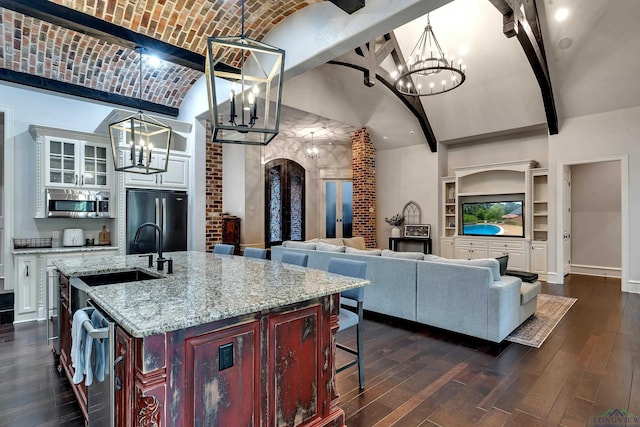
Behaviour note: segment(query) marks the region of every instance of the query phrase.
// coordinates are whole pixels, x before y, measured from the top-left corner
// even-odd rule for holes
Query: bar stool
[[[233,255],[235,251],[235,247],[234,245],[224,244],[216,244],[214,247],[213,252],[214,254]]]
[[[266,249],[250,247],[248,247],[244,249],[244,251],[243,256],[246,257],[251,258],[266,259],[267,253]]]
[[[356,359],[336,369],[336,372],[340,372],[357,363],[359,376],[359,387],[361,391],[364,390],[363,331],[363,315],[364,287],[357,288],[341,292],[341,299],[349,299],[356,302],[356,313],[343,307],[341,303],[339,318],[339,331],[356,326],[357,338],[357,349],[353,349],[337,342],[336,347],[351,354],[356,356]],[[338,258],[331,258],[328,267],[328,272],[364,279],[366,275],[366,263],[362,261],[358,261]]]
[[[304,267],[308,266],[307,265],[308,259],[308,255],[304,253],[295,252],[291,251],[283,251],[282,256],[281,262],[286,263],[292,264]]]

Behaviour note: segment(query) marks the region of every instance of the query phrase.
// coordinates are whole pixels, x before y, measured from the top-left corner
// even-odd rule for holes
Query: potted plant
[[[393,228],[392,227],[391,237],[400,237],[400,229],[399,227],[404,223],[405,219],[406,218],[399,213],[398,213],[391,217],[385,217],[384,220],[387,224],[391,225]]]

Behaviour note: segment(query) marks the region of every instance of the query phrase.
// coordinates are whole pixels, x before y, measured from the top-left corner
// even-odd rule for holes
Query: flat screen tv
[[[524,237],[524,204],[523,200],[508,200],[506,201],[467,201],[462,203],[462,235],[479,236],[514,237]]]

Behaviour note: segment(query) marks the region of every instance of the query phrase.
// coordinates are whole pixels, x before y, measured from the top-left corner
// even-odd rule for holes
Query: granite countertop
[[[271,309],[336,293],[369,284],[368,280],[345,277],[318,270],[264,260],[199,252],[176,252],[165,254],[165,258],[173,258],[173,273],[158,272],[156,268],[149,268],[147,258],[136,255],[54,261],[54,265],[65,275],[71,277],[71,285],[85,289],[87,293],[109,316],[134,337],[142,337],[159,334],[264,310]],[[157,279],[91,287],[86,286],[77,276],[129,270],[134,267],[162,277]]]
[[[92,246],[63,247],[34,248],[15,249],[11,252],[16,255],[37,254],[53,254],[57,253],[78,252],[89,252],[111,250],[116,250],[120,249],[116,246],[105,246],[96,245]]]

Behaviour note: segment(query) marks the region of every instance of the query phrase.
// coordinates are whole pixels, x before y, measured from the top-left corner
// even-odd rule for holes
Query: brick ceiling
[[[139,56],[135,51],[68,29],[6,9],[0,9],[0,68],[29,74],[122,96],[139,98]],[[207,36],[241,35],[241,1],[222,0],[51,0],[51,2],[85,13],[133,31],[200,54],[204,56]],[[143,100],[175,108],[179,108],[187,92],[202,74],[198,71],[164,61],[161,66],[154,69],[143,64]],[[245,33],[248,37],[259,40],[284,18],[309,5],[324,0],[254,0],[245,3]]]

